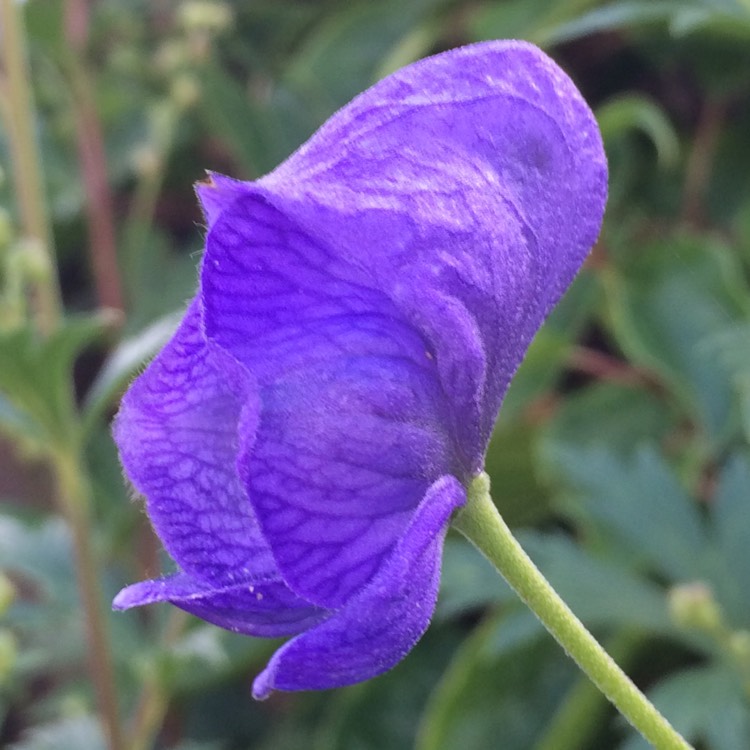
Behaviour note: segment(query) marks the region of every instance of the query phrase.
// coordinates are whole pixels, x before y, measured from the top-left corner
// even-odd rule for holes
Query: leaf
[[[742,627],[750,620],[750,592],[747,587],[750,576],[750,556],[748,552],[750,536],[750,462],[746,455],[736,454],[730,459],[720,475],[711,514],[713,535],[716,552],[716,568],[711,580],[720,603],[729,616],[731,626]]]
[[[670,34],[676,36],[707,28],[726,35],[743,38],[750,33],[750,16],[741,7],[731,1],[715,3],[708,0],[697,0],[691,3],[680,0],[656,0],[652,2],[645,0],[627,0],[598,7],[558,27],[551,32],[547,40],[548,44],[561,44],[593,34],[667,23]]]
[[[750,715],[741,684],[736,675],[724,666],[709,665],[682,671],[660,682],[648,695],[656,706],[681,734],[694,743],[707,742],[711,750],[736,750],[750,746]],[[651,746],[639,737],[632,736],[619,750],[648,750]]]
[[[451,618],[486,606],[517,601],[516,595],[475,547],[461,537],[450,535],[446,541],[444,552],[440,592],[436,614],[437,619]]]
[[[485,468],[493,483],[499,490],[496,494],[495,501],[502,515],[510,526],[529,525],[548,518],[553,514],[548,488],[537,479],[534,451],[536,446],[537,430],[520,421],[507,426],[501,419],[493,434],[486,456]]]
[[[609,100],[598,108],[596,114],[602,135],[605,143],[627,131],[634,129],[640,130],[650,139],[656,149],[657,157],[662,168],[672,168],[677,164],[679,157],[679,135],[661,107],[643,95],[625,94]]]
[[[106,750],[106,743],[102,729],[97,719],[90,715],[84,715],[73,717],[68,717],[32,728],[26,731],[20,741],[9,746],[7,750]]]
[[[706,574],[706,533],[695,503],[682,488],[670,468],[652,447],[643,447],[631,458],[618,457],[610,449],[593,447],[577,449],[562,445],[548,446],[548,459],[554,462],[556,474],[564,480],[574,493],[571,502],[573,512],[581,518],[587,528],[595,533],[597,529],[606,532],[607,540],[629,559],[639,561],[672,582],[699,580]]]
[[[545,427],[539,442],[540,471],[553,481],[557,464],[554,455],[557,446],[564,445],[572,450],[593,448],[605,444],[611,451],[625,455],[631,455],[644,444],[661,442],[675,426],[674,414],[663,400],[646,389],[604,382],[597,382],[582,390],[568,394],[553,418]]]
[[[562,598],[588,627],[633,627],[654,632],[668,633],[673,630],[668,613],[665,595],[660,588],[621,566],[595,558],[562,535],[542,534],[525,532],[519,535],[519,541]]]
[[[492,647],[496,632],[503,629],[505,622],[503,616],[486,621],[465,640],[430,698],[423,716],[415,748],[419,750],[446,750],[450,749],[477,750],[497,746],[498,737],[502,738],[502,750],[528,750],[541,733],[575,676],[575,666],[551,638],[539,638],[540,629],[532,623],[533,637],[518,647],[496,651]]]
[[[289,125],[285,122],[284,113],[278,106],[278,98],[272,98],[264,104],[252,100],[250,93],[216,64],[208,63],[201,68],[202,94],[200,102],[201,110],[211,132],[222,136],[248,175],[254,177],[264,174],[272,169],[290,153],[298,143],[289,132]],[[308,135],[315,126],[315,122],[310,122],[305,128]],[[300,106],[299,118],[303,111]]]
[[[633,362],[656,372],[664,378],[684,412],[704,429],[714,449],[731,434],[734,405],[729,371],[709,355],[710,343],[718,333],[746,316],[748,304],[748,291],[734,254],[719,241],[699,236],[681,236],[643,247],[627,267],[620,270],[610,269],[603,276],[608,292],[608,321],[617,343]]]
[[[12,434],[16,434],[39,445],[44,441],[63,442],[70,441],[76,430],[76,423],[72,376],[72,369],[75,358],[83,349],[110,329],[114,320],[112,314],[102,314],[68,319],[47,338],[41,338],[30,325],[10,331],[0,332],[0,396],[7,405],[0,405],[0,424]]]
[[[328,700],[326,715],[316,734],[314,746],[315,750],[351,750],[355,748],[387,748],[391,750],[412,750],[420,712],[431,691],[445,669],[456,648],[461,635],[456,629],[443,626],[429,630],[407,659],[390,672],[360,685],[333,692]],[[310,748],[309,740],[302,744],[300,748]],[[269,744],[269,750],[277,748],[278,744]]]

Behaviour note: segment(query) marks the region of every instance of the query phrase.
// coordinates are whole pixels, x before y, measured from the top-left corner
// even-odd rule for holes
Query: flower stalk
[[[24,234],[33,242],[28,243],[29,252],[35,252],[34,248],[41,247],[42,253],[37,252],[31,263],[33,267],[43,266],[30,277],[32,299],[37,324],[42,333],[49,333],[56,327],[61,315],[60,293],[55,276],[52,239],[48,219],[38,149],[35,140],[35,128],[21,11],[22,6],[12,0],[0,0],[0,27],[2,31],[2,43],[0,47],[0,61],[2,65],[1,87],[2,114],[6,124],[13,167],[14,186],[18,197],[18,206]]]
[[[469,488],[467,503],[454,522],[454,526],[479,549],[529,607],[558,642],[625,718],[658,750],[692,750],[690,746],[648,700],[577,618],[544,577],[516,540],[491,499],[489,477],[484,472],[475,478]]]

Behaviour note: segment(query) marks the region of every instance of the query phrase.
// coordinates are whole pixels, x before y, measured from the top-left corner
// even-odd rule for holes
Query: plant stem
[[[99,568],[91,543],[91,530],[89,520],[90,493],[85,472],[73,449],[54,453],[54,464],[58,482],[60,503],[72,531],[79,590],[84,610],[87,636],[90,674],[108,738],[108,750],[125,750],[118,708],[116,686],[109,639],[102,604],[102,598],[97,575]]]
[[[154,673],[145,680],[133,718],[128,745],[128,750],[146,750],[153,746],[155,737],[162,725],[169,703],[161,675]],[[169,618],[163,630],[159,645],[159,651],[167,651],[179,638],[188,619],[187,613],[175,608],[170,613]]]
[[[489,560],[572,658],[632,725],[658,750],[692,750],[689,745],[638,689],[576,617],[551,586],[522,548],[498,512],[490,496],[489,478],[484,473],[476,476],[469,488],[467,504],[453,523]]]
[[[101,126],[92,93],[91,79],[84,57],[88,35],[89,7],[86,0],[67,0],[65,6],[65,22],[67,49],[65,60],[68,77],[71,85],[72,107],[76,121],[78,158],[86,194],[86,206],[89,241],[89,257],[99,306],[122,310],[124,306],[117,255],[111,190],[107,179],[105,150]]]
[[[39,269],[39,258],[31,258],[29,264],[38,270],[31,275],[33,304],[39,329],[44,333],[49,333],[57,326],[61,313],[60,295],[53,261],[53,244],[48,221],[39,156],[34,134],[36,130],[27,65],[24,33],[21,15],[22,5],[14,0],[0,0],[0,26],[3,30],[0,53],[2,57],[4,96],[8,106],[3,107],[9,138],[9,146],[12,158],[15,190],[18,197],[18,206],[24,233],[42,248],[43,269]]]

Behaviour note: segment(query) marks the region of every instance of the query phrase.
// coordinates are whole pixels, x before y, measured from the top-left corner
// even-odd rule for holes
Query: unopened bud
[[[14,600],[16,595],[15,587],[6,575],[0,573],[0,616],[2,616],[8,609]]]
[[[178,18],[182,26],[189,31],[206,31],[217,33],[229,27],[233,19],[231,8],[223,2],[212,2],[208,0],[193,0],[180,6]]]
[[[15,256],[24,279],[34,282],[43,281],[49,278],[51,273],[51,267],[44,243],[40,239],[29,237],[19,239],[15,245]]]
[[[673,620],[680,626],[705,632],[715,632],[722,627],[722,614],[709,586],[701,582],[694,582],[674,587],[668,594],[669,607]]]
[[[188,74],[181,74],[176,77],[171,85],[170,96],[179,109],[184,110],[188,109],[195,105],[200,97],[200,87],[195,77]]]
[[[161,166],[161,161],[155,148],[149,144],[141,144],[132,151],[132,160],[135,171],[142,177],[152,177],[157,174]]]

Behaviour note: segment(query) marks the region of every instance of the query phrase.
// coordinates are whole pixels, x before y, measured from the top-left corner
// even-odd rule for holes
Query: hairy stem
[[[3,30],[1,45],[3,98],[6,104],[3,108],[13,168],[13,178],[23,232],[30,241],[28,252],[36,254],[29,261],[29,267],[36,269],[30,275],[32,303],[38,327],[44,333],[49,333],[57,326],[61,313],[60,296],[53,259],[54,251],[48,219],[38,150],[34,135],[36,131],[27,65],[25,40],[21,13],[22,5],[14,0],[0,0],[0,26]]]
[[[467,504],[453,523],[489,560],[572,658],[632,725],[658,750],[690,750],[690,746],[638,689],[576,617],[551,586],[522,548],[496,509],[489,492],[489,479],[486,474],[479,474],[471,484]]]

